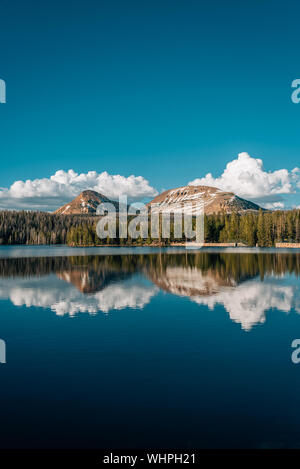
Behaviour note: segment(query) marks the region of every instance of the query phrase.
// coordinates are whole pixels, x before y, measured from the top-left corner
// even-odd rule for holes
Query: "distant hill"
[[[75,199],[61,207],[54,212],[55,214],[64,215],[95,215],[98,205],[102,203],[110,203],[114,205],[118,209],[118,202],[113,201],[102,194],[91,190],[86,190],[79,194]]]
[[[217,188],[206,186],[185,186],[165,191],[153,199],[148,205],[152,204],[158,204],[157,209],[161,212],[175,212],[183,207],[190,213],[197,214],[200,210],[200,202],[204,202],[205,214],[209,214],[221,212],[229,213],[251,211],[259,211],[260,207],[256,204],[239,197],[231,192],[225,192]],[[118,202],[112,200],[100,193],[90,190],[85,190],[72,201],[57,209],[54,213],[61,215],[95,215],[98,205],[102,203],[112,203],[118,211]]]
[[[153,199],[149,204],[158,204],[157,210],[161,212],[168,212],[181,210],[183,206],[189,213],[197,214],[200,210],[202,201],[204,204],[204,209],[206,214],[211,214],[221,212],[229,213],[251,211],[259,211],[260,207],[256,204],[239,197],[231,192],[225,192],[217,188],[206,186],[184,186],[178,188],[165,191]]]

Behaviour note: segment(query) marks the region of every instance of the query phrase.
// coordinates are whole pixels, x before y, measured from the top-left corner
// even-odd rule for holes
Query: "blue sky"
[[[110,195],[114,195],[119,181],[110,176],[120,175],[125,188],[128,175],[140,176],[158,191],[186,184],[212,174],[213,179],[220,178],[227,164],[244,152],[263,161],[263,172],[257,177],[268,179],[263,196],[260,186],[258,199],[270,198],[278,204],[283,197],[286,205],[300,205],[296,173],[290,173],[299,164],[300,106],[291,102],[291,81],[300,77],[299,28],[300,3],[295,1],[287,3],[268,0],[203,2],[199,0],[105,1],[72,1],[2,0],[0,23],[0,78],[5,80],[7,87],[7,104],[0,104],[0,137],[2,208],[15,204],[10,199],[21,195],[29,205],[37,197],[44,198],[49,207],[66,199],[80,187],[68,179],[73,189],[49,203],[57,180],[45,193],[40,190],[41,182],[17,190],[8,192],[14,182],[47,178],[59,171],[72,169],[76,173],[107,172],[104,189],[113,184]],[[264,174],[284,169],[287,173],[275,181]],[[292,195],[277,194],[290,182]],[[240,194],[255,199],[250,189],[242,193],[242,178]],[[151,198],[151,190],[147,189],[139,194]],[[239,166],[246,165],[252,160],[244,159]],[[129,184],[145,184],[134,179]],[[233,190],[240,189],[233,179]],[[256,172],[248,177],[255,178]]]

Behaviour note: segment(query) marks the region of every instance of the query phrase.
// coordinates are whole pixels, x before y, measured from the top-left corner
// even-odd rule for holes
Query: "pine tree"
[[[264,247],[265,245],[265,232],[264,215],[262,210],[260,209],[258,217],[257,230],[257,240],[258,244],[260,247]]]

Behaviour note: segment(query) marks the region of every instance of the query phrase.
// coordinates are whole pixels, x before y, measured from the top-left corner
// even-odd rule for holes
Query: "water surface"
[[[297,252],[208,250],[204,251],[169,250],[104,248],[107,252],[96,255],[94,250],[66,252],[63,248],[19,248],[17,255],[6,248],[6,255],[0,255],[0,338],[6,342],[6,364],[0,364],[0,395],[2,407],[0,438],[0,447],[126,448],[300,447],[298,392],[300,381],[300,366],[291,362],[291,341],[300,336],[300,295],[299,286],[300,256]]]

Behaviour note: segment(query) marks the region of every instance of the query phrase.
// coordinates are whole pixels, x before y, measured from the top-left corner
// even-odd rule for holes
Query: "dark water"
[[[0,364],[0,388],[1,410],[0,447],[127,448],[300,447],[299,408],[300,366],[291,361],[293,339],[300,338],[300,293],[299,289],[300,253],[236,253],[216,252],[154,253],[120,254],[115,250],[112,255],[6,258],[0,258],[0,338],[6,343],[6,364]]]

